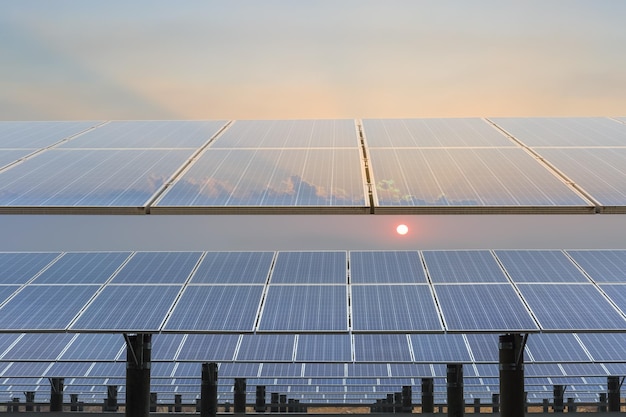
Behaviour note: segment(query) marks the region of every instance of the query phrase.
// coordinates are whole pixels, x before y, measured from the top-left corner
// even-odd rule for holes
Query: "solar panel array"
[[[626,125],[618,119],[600,118],[477,118],[469,119],[391,119],[349,120],[32,122],[0,122],[0,210],[7,213],[427,213],[561,213],[626,212],[626,174],[621,167],[626,165]]]

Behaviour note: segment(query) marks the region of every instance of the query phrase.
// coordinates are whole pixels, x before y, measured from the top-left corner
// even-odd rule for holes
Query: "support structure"
[[[507,334],[499,336],[499,357],[500,399],[500,409],[501,415],[511,417],[523,417],[525,414],[524,371],[524,349],[527,339],[527,335],[523,337],[521,334]]]
[[[29,391],[24,393],[25,395],[26,406],[25,407],[25,411],[34,411],[35,393],[34,391]]]
[[[255,407],[255,411],[258,413],[264,413],[266,410],[266,387],[261,385],[257,385],[256,388]]]
[[[618,376],[607,376],[608,401],[608,412],[620,412],[620,391],[621,385],[620,380]]]
[[[104,410],[102,411],[109,412],[116,412],[118,409],[118,387],[115,385],[107,385],[107,397],[104,401]]]
[[[50,378],[51,389],[50,396],[50,412],[63,412],[63,398],[64,382],[64,378]]]
[[[402,391],[402,412],[405,413],[412,413],[413,406],[412,401],[412,387],[409,385],[405,386],[403,386]]]
[[[460,417],[464,416],[464,397],[463,374],[462,364],[447,364],[447,391],[448,413],[448,417]]]
[[[421,401],[422,413],[434,413],[434,385],[433,378],[422,378],[422,399]]]
[[[218,368],[217,363],[202,363],[201,390],[201,396],[200,413],[201,417],[215,417],[217,413]]]
[[[151,334],[142,334],[130,335],[124,334],[127,346],[126,392],[125,413],[126,417],[149,417],[150,411],[150,382],[151,360]]]
[[[245,413],[246,409],[246,378],[235,378],[234,385],[234,414],[241,414]]]
[[[553,403],[554,401],[553,408],[554,412],[557,413],[563,413],[564,409],[564,397],[565,387],[562,385],[554,385],[553,390],[554,396]]]

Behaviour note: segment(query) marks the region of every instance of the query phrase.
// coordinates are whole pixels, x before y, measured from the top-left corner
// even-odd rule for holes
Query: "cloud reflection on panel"
[[[157,206],[197,206],[201,207],[224,206],[365,206],[364,181],[362,177],[358,149],[258,150],[228,150],[214,149],[206,152],[198,161],[169,191],[157,204]]]

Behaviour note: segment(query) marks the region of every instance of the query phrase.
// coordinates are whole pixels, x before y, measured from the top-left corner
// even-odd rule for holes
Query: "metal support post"
[[[500,411],[502,416],[513,417],[521,417],[525,415],[524,369],[523,358],[524,360],[524,349],[526,338],[519,334],[507,334],[499,336],[499,357],[500,399]]]
[[[434,413],[434,385],[433,378],[422,378],[422,401],[421,399],[422,407],[422,413]]]
[[[403,386],[402,391],[402,412],[405,413],[411,413],[413,408],[412,399],[412,388],[409,384],[408,386]]]
[[[126,392],[125,413],[126,417],[149,417],[151,400],[150,391],[151,351],[151,334],[142,334],[130,335],[124,334],[127,346]]]
[[[235,378],[234,385],[234,413],[236,414],[241,413],[245,413],[246,409],[246,378]]]
[[[447,364],[447,392],[448,414],[449,417],[460,417],[464,416],[464,397],[463,374],[462,364]]]
[[[255,411],[258,413],[264,413],[266,410],[266,387],[261,385],[257,385],[256,388],[255,407]]]
[[[555,413],[562,413],[564,410],[564,395],[565,387],[562,385],[554,385],[553,389],[554,395],[553,403],[554,401],[553,408]]]
[[[217,363],[202,363],[201,382],[201,389],[200,412],[201,417],[215,417],[217,413],[217,408],[218,368]]]
[[[620,390],[621,386],[619,376],[607,376],[608,400],[608,412],[620,412]]]
[[[34,411],[35,393],[34,391],[24,392],[25,396],[26,405],[25,407],[25,411]]]
[[[182,412],[182,395],[180,394],[175,394],[174,403],[174,412],[178,413]]]
[[[64,378],[51,378],[50,381],[51,386],[50,399],[50,412],[63,412],[63,398],[64,382]]]

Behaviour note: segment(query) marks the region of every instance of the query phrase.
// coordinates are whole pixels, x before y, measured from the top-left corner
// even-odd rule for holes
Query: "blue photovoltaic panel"
[[[591,146],[623,146],[626,141],[626,127],[607,118],[595,117],[579,118],[491,118],[491,120],[528,146],[533,147],[549,146],[558,147]]]
[[[425,377],[429,378],[434,376],[431,369],[430,365],[424,364],[403,364],[393,363],[389,365],[392,377],[418,377],[420,378]]]
[[[90,370],[88,376],[91,378],[103,377],[106,378],[125,378],[126,374],[126,363],[122,362],[97,362]],[[114,381],[109,380],[108,383],[112,385],[114,384]]]
[[[296,357],[296,361],[311,362],[349,362],[352,360],[350,335],[346,334],[303,334],[299,336]]]
[[[46,371],[51,365],[50,363],[46,362],[15,362],[3,370],[2,376],[3,378],[8,377],[25,377],[38,378],[44,375]],[[36,381],[32,381],[33,385]]]
[[[166,315],[180,291],[181,287],[173,285],[146,286],[108,285],[95,299],[72,326],[72,330],[121,331],[137,332],[150,331],[158,331]]]
[[[571,261],[563,252],[555,250],[507,250],[495,252],[507,272],[513,281],[518,282],[579,282],[588,283],[589,281],[585,276]]]
[[[527,350],[532,356],[533,361],[538,362],[586,362],[591,360],[583,348],[573,334],[563,333],[549,334],[551,333],[530,334],[527,343]]]
[[[76,252],[74,253],[66,253],[50,267],[43,272],[33,283],[38,284],[102,284],[107,281],[110,277],[129,256],[130,252]]]
[[[20,286],[18,285],[1,285],[0,288],[0,304],[2,303],[20,288]]]
[[[626,172],[624,168],[626,164],[626,148],[551,148],[539,149],[538,153],[585,191],[603,206],[626,206]]]
[[[595,362],[626,362],[626,354],[623,347],[626,346],[626,333],[595,333],[591,334],[581,333],[577,335]]]
[[[150,375],[151,379],[160,378],[171,378],[175,365],[174,363],[157,362],[155,363],[151,363],[151,368]]]
[[[580,377],[607,376],[607,372],[605,369],[603,364],[595,363],[564,363],[560,365],[566,375],[572,377]]]
[[[92,366],[92,363],[88,362],[56,362],[46,371],[45,376],[48,378],[55,378],[53,377],[65,378],[84,377]],[[46,379],[46,383],[50,384],[49,383]]]
[[[626,330],[626,320],[592,284],[578,284],[574,285],[558,284],[518,284],[518,288],[544,330],[559,330],[578,331],[593,330],[597,331],[606,330]]]
[[[601,283],[605,282],[620,283],[626,283],[626,250],[601,250],[575,251],[571,250],[566,252],[572,257],[595,282]]]
[[[101,123],[102,122],[82,121],[0,121],[0,148],[38,149],[47,147],[67,138],[77,134]]]
[[[61,356],[58,360],[65,361],[91,361],[89,362],[103,361],[126,360],[126,356],[120,353],[125,346],[125,342],[123,336],[119,334],[79,334],[68,348]]]
[[[201,263],[195,271],[191,281],[192,284],[264,284],[267,279],[273,258],[274,252],[207,252]]]
[[[187,286],[166,324],[163,330],[208,331],[249,331],[253,330],[263,291],[263,286]]]
[[[183,339],[184,335],[180,334],[154,334],[152,337],[152,348],[151,361],[171,361],[175,358]]]
[[[19,334],[14,334],[0,333],[0,360],[2,360],[2,353],[6,351],[6,349],[12,345],[20,336]]]
[[[350,278],[352,284],[369,283],[379,284],[390,283],[427,283],[421,260],[417,251],[372,251],[364,252],[352,251],[350,254]]]
[[[375,378],[384,377],[390,377],[389,372],[387,364],[379,363],[351,363],[347,365],[348,373],[348,377],[371,377]]]
[[[347,283],[347,271],[346,252],[339,251],[337,252],[279,252],[273,270],[271,280],[271,284],[343,284]]]
[[[258,376],[259,372],[259,368],[262,364],[254,363],[223,363],[219,365],[218,373],[220,378],[237,377],[254,377]]]
[[[15,162],[24,157],[32,153],[34,150],[6,150],[0,149],[0,169],[10,164]]]
[[[287,148],[348,147],[355,148],[359,146],[354,120],[261,120],[251,121],[245,120],[235,122],[212,144],[211,148]]]
[[[373,147],[487,147],[499,146],[510,147],[516,144],[485,121],[478,118],[442,119],[369,119],[363,120],[363,126],[368,146]]]
[[[352,290],[352,328],[357,331],[441,331],[442,329],[439,316],[429,285],[387,285],[383,286],[373,285],[353,285]]]
[[[471,358],[463,335],[457,334],[414,334],[410,336],[415,362],[431,363],[440,362],[450,363],[455,362],[471,362]]]
[[[332,377],[341,378],[345,377],[345,364],[327,363],[305,363],[304,378],[328,378]]]
[[[137,252],[119,272],[111,282],[115,284],[161,284],[165,283],[174,284],[183,284],[187,279],[201,256],[201,252]]]
[[[607,295],[617,306],[622,312],[622,313],[626,314],[626,285],[620,284],[603,284],[599,286]]]
[[[369,150],[378,206],[429,207],[458,206],[540,207],[551,206],[589,206],[586,202],[549,171],[522,149],[511,148],[445,149],[373,149]]]
[[[68,344],[76,335],[71,334],[61,333],[57,334],[53,333],[41,333],[39,334],[26,334],[7,352],[2,357],[2,361],[54,361],[63,351]]]
[[[0,174],[0,206],[51,207],[142,207],[169,178],[190,156],[191,150],[63,150],[53,149],[40,154],[8,169]]]
[[[348,329],[347,295],[345,286],[312,286],[308,285],[288,286],[272,285],[268,290],[258,330],[283,331],[344,331]]]
[[[240,206],[275,207],[325,206],[344,207],[366,207],[366,203],[360,153],[358,149],[260,150],[240,150],[208,149],[192,166],[167,192],[156,204],[157,207],[235,207]]]
[[[354,337],[355,362],[412,362],[407,336],[403,334],[355,334]]]
[[[423,254],[427,269],[433,283],[472,283],[495,282],[509,282],[495,259],[489,251],[482,250],[460,251],[449,250],[451,251],[424,251]]]
[[[62,145],[61,148],[192,148],[197,149],[206,143],[224,125],[226,121],[153,121],[111,121]]]
[[[66,328],[97,291],[99,286],[51,286],[47,285],[37,286],[30,286],[26,287],[16,295],[0,309],[0,330],[62,330]]]
[[[527,376],[538,377],[556,377],[565,376],[562,370],[558,364],[529,364],[525,366],[525,373]]]
[[[180,361],[232,361],[234,357],[236,347],[239,339],[239,335],[231,334],[189,334],[181,348],[177,360]],[[198,369],[198,375],[200,375],[200,369]]]
[[[257,334],[253,335],[243,335],[241,341],[236,360],[239,361],[270,361],[285,361],[292,362],[294,358],[294,353],[295,335],[291,334]]]
[[[435,291],[448,329],[459,331],[533,331],[538,329],[532,318],[512,286],[508,284],[485,284],[479,285],[446,284],[442,285],[435,285]]]
[[[263,377],[300,377],[302,374],[302,369],[303,365],[299,363],[263,363],[260,376]]]
[[[24,284],[32,278],[47,265],[60,255],[60,253],[14,253],[0,253],[0,284]]]

